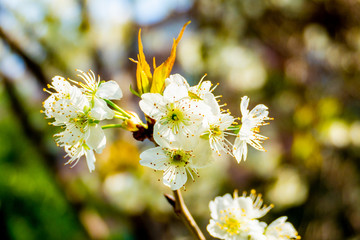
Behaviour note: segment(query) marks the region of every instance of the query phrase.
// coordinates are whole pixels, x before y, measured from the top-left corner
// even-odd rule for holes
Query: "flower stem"
[[[131,117],[127,112],[111,101],[106,99],[103,100],[117,111],[123,115],[128,118],[132,118]]]
[[[115,128],[123,128],[123,125],[121,124],[107,124],[109,125],[105,125],[101,127],[102,129]]]
[[[173,191],[175,199],[174,200],[173,198],[174,202],[172,205],[176,214],[177,214],[184,223],[188,228],[195,238],[195,239],[204,240],[206,239],[195,221],[192,216],[190,212],[186,206],[179,188],[178,190]],[[170,199],[167,196],[168,200]]]

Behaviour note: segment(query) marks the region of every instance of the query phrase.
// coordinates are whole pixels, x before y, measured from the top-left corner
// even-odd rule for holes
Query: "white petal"
[[[85,151],[85,154],[88,167],[90,172],[93,172],[91,171],[95,170],[95,160],[96,162],[95,156],[93,150],[89,150]]]
[[[199,139],[198,143],[196,145],[192,145],[192,149],[194,149],[191,163],[191,167],[200,168],[202,168],[208,166],[212,163],[214,162],[213,153],[210,148],[208,140],[203,139]]]
[[[233,148],[233,154],[235,157],[238,163],[243,159],[246,160],[247,156],[247,145],[246,141],[240,139],[239,135],[235,140],[235,142]]]
[[[221,121],[220,125],[220,129],[225,130],[229,127],[230,127],[233,122],[234,122],[234,117],[229,114],[221,114],[220,117]]]
[[[266,106],[262,104],[259,104],[257,105],[250,111],[249,115],[251,115],[255,118],[260,118],[267,117],[269,113],[267,110],[269,108],[267,107]]]
[[[84,134],[80,128],[75,125],[77,124],[69,123],[66,125],[66,129],[64,131],[54,135],[55,136],[59,136],[59,139],[57,140],[60,145],[62,145],[62,143],[66,145],[74,145],[80,141],[84,136]]]
[[[181,188],[186,183],[187,179],[187,175],[186,171],[184,167],[180,167],[176,168],[174,166],[171,170],[164,173],[163,180],[164,184],[172,188],[170,189],[173,190],[177,190]]]
[[[64,77],[58,76],[56,76],[52,78],[52,86],[54,87],[57,92],[62,93],[67,91],[71,86],[71,85]]]
[[[244,117],[248,115],[249,109],[248,111],[249,99],[247,96],[245,96],[241,98],[240,108],[242,116]]]
[[[221,228],[218,223],[211,219],[210,218],[210,222],[207,226],[207,230],[211,236],[221,239],[226,239],[227,234],[226,230],[221,229]]]
[[[54,110],[53,105],[54,105],[56,101],[55,96],[56,95],[52,94],[43,102],[43,108],[44,106],[45,110],[44,112],[47,118],[53,118],[54,116],[53,117]]]
[[[262,233],[256,232],[258,233],[251,233],[250,236],[251,236],[251,240],[268,240],[268,238]]]
[[[188,91],[186,87],[184,86],[180,86],[174,83],[169,85],[164,89],[163,95],[167,102],[174,102],[182,99],[188,97]]]
[[[220,212],[228,208],[233,205],[233,200],[232,196],[228,193],[223,196],[219,196],[217,197],[212,201],[210,201],[209,206],[211,213],[211,218],[216,219],[220,219]]]
[[[82,111],[85,106],[89,107],[89,102],[85,94],[84,95],[80,88],[73,86],[69,89],[70,100],[78,109]]]
[[[104,83],[101,83],[96,93],[96,96],[100,97],[100,98],[112,100],[112,99],[117,100],[121,99],[123,95],[121,90],[119,86],[116,81],[112,80],[111,80]]]
[[[287,218],[286,216],[283,216],[273,221],[268,227],[265,232],[265,235],[270,239],[284,239],[286,238],[281,238],[281,236],[287,236],[289,237],[285,239],[295,238],[294,239],[297,237],[297,232],[293,225],[289,222],[286,222]]]
[[[55,121],[54,125],[60,125],[61,123],[65,124],[65,123],[69,122],[70,119],[75,118],[78,114],[78,112],[80,112],[84,109],[79,109],[77,105],[71,102],[71,100],[67,99],[61,99],[53,103],[52,109],[54,110],[53,115],[54,119],[55,117]]]
[[[162,125],[158,122],[156,122],[154,126],[153,137],[156,143],[161,146],[164,147],[179,148],[179,146],[177,143],[184,141],[185,138],[186,140],[185,134],[181,134],[184,132],[177,133],[179,134],[174,134],[172,130],[167,126],[169,125]]]
[[[253,215],[254,211],[253,202],[251,198],[249,197],[244,197],[242,196],[235,199],[234,200],[234,204],[235,204],[237,208],[241,209],[241,213],[245,216],[243,216],[244,218],[253,219],[254,217]]]
[[[96,97],[94,99],[94,106],[91,110],[90,116],[97,120],[111,119],[113,118],[115,114],[113,110],[109,108],[109,107],[104,100]]]
[[[184,77],[183,77],[179,74],[172,74],[174,75],[170,75],[165,81],[165,85],[167,86],[173,83],[179,86],[184,86],[188,89],[190,87],[188,83]]]
[[[203,81],[200,86],[199,91],[199,92],[203,94],[211,91],[210,90],[210,89],[212,85],[211,81]]]
[[[209,107],[212,114],[215,115],[219,115],[220,113],[220,106],[219,106],[217,101],[215,97],[212,93],[205,93],[203,97],[204,103]]]
[[[84,148],[80,142],[73,146],[67,145],[64,146],[64,149],[67,154],[65,157],[70,157],[70,159],[64,164],[72,164],[71,168],[72,167],[74,167],[82,156],[86,153],[85,152]]]
[[[161,147],[154,147],[156,148],[151,148],[147,150],[146,150],[140,154],[140,162],[139,162],[142,166],[146,166],[156,170],[163,170],[167,168],[168,161],[168,157],[165,154]]]
[[[164,104],[163,96],[157,93],[146,93],[141,96],[143,100],[140,100],[139,105],[142,111],[147,115],[156,120],[159,120],[164,113],[165,108],[164,110],[165,102]]]
[[[106,144],[106,138],[104,133],[100,125],[97,124],[93,126],[90,126],[85,139],[86,143],[90,148],[94,149],[97,153],[101,153]]]

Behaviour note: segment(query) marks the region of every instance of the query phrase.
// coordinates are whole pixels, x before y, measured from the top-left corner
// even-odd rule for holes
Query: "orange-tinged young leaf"
[[[174,38],[174,41],[169,58],[166,61],[156,68],[154,67],[154,71],[153,78],[150,91],[152,93],[160,93],[163,91],[165,83],[165,79],[169,77],[170,74],[175,61],[176,55],[176,48],[178,44],[181,39],[186,27],[192,21],[188,21],[183,27],[180,32],[176,40]],[[155,62],[154,61],[154,66],[155,66]]]
[[[153,57],[153,69],[156,69],[156,64],[155,57]]]
[[[153,64],[154,72],[152,76],[149,64],[146,61],[145,55],[143,51],[143,47],[141,39],[141,29],[139,30],[138,39],[138,43],[139,53],[137,56],[138,60],[129,59],[137,64],[136,77],[137,81],[138,95],[142,95],[144,93],[149,93],[147,92],[156,93],[162,93],[164,89],[165,79],[169,77],[170,74],[175,61],[176,55],[176,48],[178,44],[182,37],[184,31],[186,27],[190,22],[189,20],[183,27],[180,32],[178,36],[174,41],[169,58],[163,63],[160,66],[156,67],[155,58],[153,58]]]
[[[145,72],[140,67],[138,72],[138,69],[137,72],[137,76],[138,86],[140,93],[141,94],[149,92],[150,88],[150,83],[151,79],[149,79]]]
[[[138,96],[141,96],[142,92],[143,94],[144,92],[142,85],[143,85],[141,80],[141,76],[143,71],[142,72],[141,66],[139,62],[140,61],[137,61],[131,58],[129,58],[129,60],[137,64],[136,75],[137,84],[138,92],[137,92],[133,89],[132,93],[133,93]],[[139,56],[138,54],[138,58],[139,60]],[[148,80],[147,82],[149,82]],[[149,85],[148,83],[147,85]]]
[[[143,51],[143,47],[141,39],[141,29],[139,29],[138,39],[138,43],[139,51],[138,59],[141,65],[143,70],[148,77],[149,78],[153,77],[152,76],[150,69],[150,67],[148,63],[146,62],[145,55]]]
[[[150,84],[152,77],[149,64],[146,61],[145,55],[143,51],[143,47],[141,39],[141,29],[139,30],[138,39],[138,45],[139,51],[137,65],[137,73],[136,73],[138,89],[140,95],[143,93],[149,92],[150,90]]]

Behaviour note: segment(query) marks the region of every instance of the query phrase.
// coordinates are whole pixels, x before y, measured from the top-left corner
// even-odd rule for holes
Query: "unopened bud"
[[[129,131],[134,132],[139,130],[137,126],[141,125],[145,125],[144,124],[140,119],[138,115],[135,112],[129,111],[126,112],[131,116],[130,118],[123,121],[123,128]]]

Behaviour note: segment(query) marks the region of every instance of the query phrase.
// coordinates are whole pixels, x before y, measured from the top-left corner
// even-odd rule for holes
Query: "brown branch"
[[[165,196],[169,203],[173,206],[174,210],[174,211],[177,215],[183,222],[188,228],[195,238],[200,240],[204,240],[206,239],[202,232],[195,221],[190,212],[186,206],[181,193],[180,189],[173,191],[174,195],[174,197],[171,196],[166,194]]]

